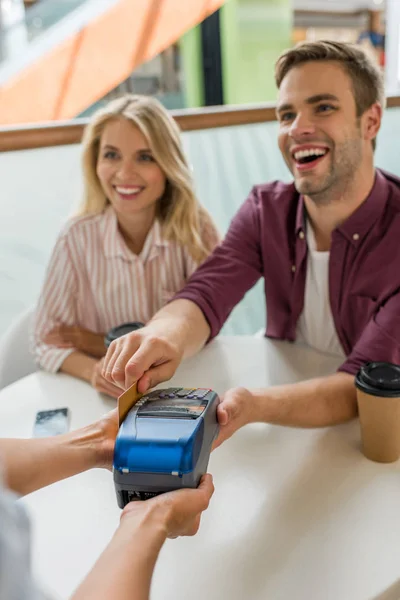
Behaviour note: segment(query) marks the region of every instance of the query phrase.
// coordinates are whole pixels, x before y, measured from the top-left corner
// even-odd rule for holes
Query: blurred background
[[[184,108],[274,100],[273,65],[280,52],[292,44],[304,40],[333,39],[358,43],[385,69],[385,42],[388,26],[387,9],[400,13],[399,0],[228,0],[172,2],[161,0],[0,0],[0,81],[2,88],[0,123],[7,124],[88,116],[100,105],[112,97],[126,91],[155,95],[169,108]],[[29,94],[34,86],[36,96],[23,103],[21,95]],[[215,12],[202,19],[213,7]],[[392,36],[398,34],[393,27]]]
[[[214,217],[223,235],[230,220],[255,183],[276,179],[291,180],[276,145],[274,63],[283,50],[303,40],[331,39],[359,43],[384,72],[389,99],[376,152],[376,164],[399,175],[397,140],[400,133],[400,0],[24,0],[0,0],[0,259],[0,336],[22,312],[35,305],[51,250],[62,223],[72,214],[81,196],[80,141],[83,127],[94,110],[114,97],[126,92],[154,95],[172,110],[183,131],[184,146],[192,168],[198,196]],[[258,283],[233,313],[223,332],[253,334],[266,324],[262,282]]]

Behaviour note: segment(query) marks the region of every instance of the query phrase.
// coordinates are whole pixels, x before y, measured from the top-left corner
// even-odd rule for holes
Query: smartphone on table
[[[59,435],[69,431],[70,421],[70,412],[68,408],[58,408],[56,409],[46,410],[37,412],[33,430],[33,436],[38,438]]]

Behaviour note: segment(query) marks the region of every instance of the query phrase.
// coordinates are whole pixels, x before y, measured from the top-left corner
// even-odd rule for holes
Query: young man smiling
[[[400,271],[397,258],[400,233],[400,180],[374,168],[373,160],[376,137],[380,127],[384,97],[382,75],[359,48],[335,42],[304,43],[284,53],[276,64],[276,80],[279,91],[277,114],[279,122],[279,147],[294,178],[293,185],[276,182],[255,186],[233,220],[224,241],[172,302],[158,313],[145,328],[113,343],[106,357],[103,375],[123,387],[138,379],[141,392],[171,376],[183,357],[198,351],[206,342],[217,334],[233,308],[260,277],[264,277],[267,308],[266,336],[291,341],[301,340],[320,351],[333,353],[344,359],[336,374],[299,383],[258,390],[234,389],[227,392],[219,408],[219,421],[222,426],[219,444],[245,423],[259,421],[294,426],[313,427],[339,423],[355,417],[357,412],[354,375],[362,364],[370,360],[400,361]]]

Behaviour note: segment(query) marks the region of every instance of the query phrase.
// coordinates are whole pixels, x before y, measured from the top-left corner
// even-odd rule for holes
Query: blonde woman
[[[134,321],[147,322],[183,285],[219,242],[218,234],[210,216],[195,198],[190,171],[182,149],[179,128],[164,107],[152,97],[127,95],[112,102],[95,114],[85,131],[83,142],[84,201],[77,217],[69,222],[59,236],[52,255],[37,309],[34,331],[34,354],[40,367],[51,372],[61,371],[88,381],[98,390],[117,398],[121,390],[101,376],[102,358],[105,353],[104,336],[111,329],[123,323]]]

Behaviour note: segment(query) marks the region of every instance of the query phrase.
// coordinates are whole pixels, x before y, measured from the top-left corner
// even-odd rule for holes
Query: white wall
[[[35,302],[42,280],[45,266],[57,234],[62,224],[77,205],[81,196],[81,184],[79,146],[66,146],[64,147],[4,153],[0,154],[0,179],[1,183],[0,209],[0,333],[5,329],[11,319],[23,309]]]

